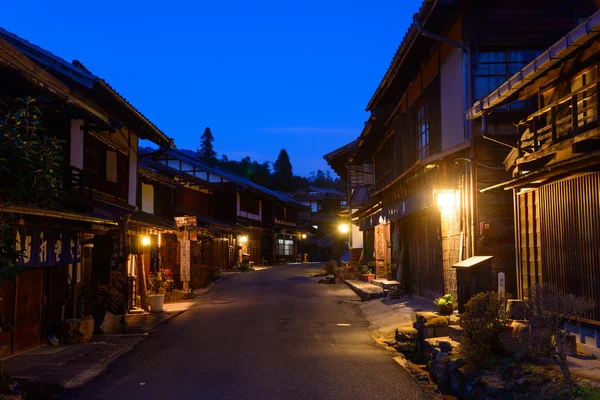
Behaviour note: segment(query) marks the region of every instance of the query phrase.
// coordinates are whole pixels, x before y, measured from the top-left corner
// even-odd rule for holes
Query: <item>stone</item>
[[[419,335],[418,330],[413,327],[400,327],[396,329],[395,337],[397,341],[413,340],[417,340]]]
[[[459,392],[460,388],[460,379],[458,376],[454,375],[451,378],[450,385],[451,389],[455,392]]]
[[[64,343],[69,344],[74,344],[87,343],[91,339],[94,329],[94,320],[91,316],[86,318],[63,320],[61,324],[61,331]]]
[[[452,315],[447,317],[448,319],[448,325],[452,326],[456,326],[460,325],[460,317],[456,315]]]
[[[95,326],[94,331],[95,333],[108,334],[115,332],[119,328],[121,327],[121,321],[124,315],[110,313],[112,312],[105,311],[104,313],[99,314],[95,316]]]
[[[445,337],[449,336],[449,327],[447,326],[435,326],[434,329],[434,333],[435,337]]]
[[[453,341],[457,342],[461,342],[461,341],[464,331],[463,327],[452,325],[450,326],[449,327],[449,336]]]
[[[420,323],[426,324],[429,320],[440,317],[437,313],[431,312],[417,312],[416,315],[417,323],[422,322]]]
[[[524,308],[524,304],[522,300],[511,299],[507,301],[506,312],[509,319],[520,320],[524,319],[525,312]]]
[[[423,327],[421,330],[422,334],[424,339],[433,338],[435,337],[434,328],[435,327]]]
[[[413,341],[399,341],[394,345],[394,349],[400,353],[414,353],[417,349],[417,342]]]
[[[426,323],[425,321],[424,326],[427,327],[431,327],[429,326],[438,327],[447,327],[448,325],[448,319],[444,317],[440,316],[435,316],[437,317],[429,319]]]
[[[452,350],[452,346],[450,342],[446,341],[440,341],[438,345],[439,345],[441,351],[445,353],[450,353]]]

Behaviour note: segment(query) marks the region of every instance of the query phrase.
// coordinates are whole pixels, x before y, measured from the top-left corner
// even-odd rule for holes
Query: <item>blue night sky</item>
[[[70,61],[77,59],[95,74],[105,79],[169,136],[174,137],[177,147],[195,150],[205,126],[210,126],[215,137],[215,150],[233,160],[248,156],[259,161],[275,161],[280,148],[285,148],[290,155],[295,174],[307,176],[318,169],[325,169],[324,154],[357,138],[368,116],[364,109],[384,74],[421,0],[377,0],[373,2],[349,0],[259,1],[154,1],[108,0],[97,2],[32,0],[25,3],[15,1],[3,3],[0,26]]]

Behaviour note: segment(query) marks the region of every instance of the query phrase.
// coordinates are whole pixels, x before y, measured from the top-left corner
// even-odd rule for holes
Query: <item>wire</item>
[[[453,160],[455,162],[459,160],[463,160],[468,162],[472,162],[478,165],[479,166],[490,169],[503,170],[505,170],[505,167],[489,166],[473,160],[466,158],[457,158]]]

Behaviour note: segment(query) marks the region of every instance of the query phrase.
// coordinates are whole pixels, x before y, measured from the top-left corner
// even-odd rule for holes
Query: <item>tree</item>
[[[8,222],[12,217],[5,209],[11,206],[29,206],[46,207],[51,206],[59,199],[62,192],[62,163],[64,159],[63,142],[55,137],[42,135],[41,112],[34,98],[14,99],[8,103],[0,103],[1,116],[0,121],[0,173],[11,178],[0,180],[0,279],[14,279],[20,270],[18,260],[24,252],[15,249],[13,233]]]
[[[214,150],[213,146],[214,138],[211,131],[210,127],[206,127],[204,132],[201,137],[200,147],[197,151],[196,155],[197,159],[211,166],[217,165],[217,154]]]
[[[274,173],[273,174],[274,182],[278,189],[283,190],[291,190],[292,186],[293,175],[292,166],[289,155],[285,149],[281,149],[281,150],[273,166]]]
[[[587,311],[595,307],[595,301],[591,299],[583,297],[579,297],[572,294],[562,294],[559,289],[550,284],[539,284],[525,291],[524,296],[525,314],[532,324],[539,327],[549,328],[554,336],[556,343],[556,349],[553,353],[553,357],[558,364],[563,374],[565,384],[572,385],[573,381],[570,372],[566,353],[567,327],[573,321],[577,320]]]

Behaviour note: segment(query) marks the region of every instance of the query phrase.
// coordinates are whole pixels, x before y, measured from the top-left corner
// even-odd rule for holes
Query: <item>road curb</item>
[[[436,399],[442,399],[443,395],[436,384],[432,383],[428,375],[418,371],[413,367],[411,362],[405,358],[405,356],[394,349],[389,347],[384,341],[379,339],[375,334],[376,332],[371,331],[371,335],[377,344],[383,347],[395,362],[407,372],[422,389]]]
[[[90,368],[78,375],[74,378],[68,381],[62,385],[65,391],[75,389],[84,385],[101,374],[115,361],[139,345],[144,339],[142,339],[136,344],[130,347],[124,349],[116,353],[101,361],[99,365]]]
[[[226,275],[224,275],[217,280],[213,282],[212,282],[205,288],[201,288],[194,291],[194,295],[196,295],[196,297],[199,297],[207,295],[218,283],[227,279],[231,276],[239,274],[237,273],[229,273]]]
[[[182,311],[177,311],[173,312],[173,315],[163,321],[162,321],[155,326],[150,329],[146,334],[146,336],[148,336],[154,333],[159,328],[164,326],[168,324],[173,320],[178,317],[182,314],[188,310],[180,310]]]

